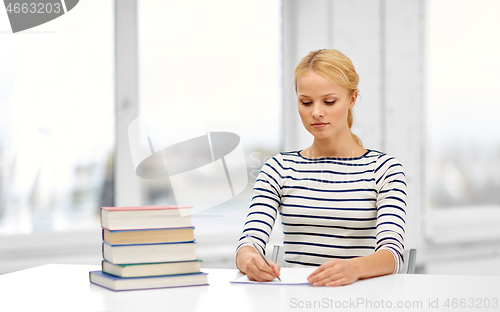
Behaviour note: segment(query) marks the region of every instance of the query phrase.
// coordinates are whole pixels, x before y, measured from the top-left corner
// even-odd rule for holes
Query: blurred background
[[[249,183],[244,192],[194,219],[198,255],[206,268],[234,268],[234,250],[242,229],[256,176],[266,160],[281,151],[301,149],[311,145],[312,137],[300,124],[293,87],[293,66],[310,51],[322,48],[336,48],[351,58],[360,77],[360,96],[354,111],[354,131],[368,149],[380,150],[399,158],[406,170],[409,190],[406,248],[417,248],[417,273],[500,275],[500,195],[500,94],[494,91],[500,82],[500,2],[493,0],[210,0],[161,1],[151,0],[85,0],[66,15],[35,28],[12,35],[6,11],[0,11],[0,274],[49,263],[100,264],[101,256],[100,206],[175,205],[175,198],[168,178],[152,180],[138,178],[131,163],[127,135],[128,124],[142,112],[181,97],[195,95],[198,99],[207,131],[225,131],[239,134],[246,155]],[[271,239],[271,245],[282,240],[281,227],[277,224]]]

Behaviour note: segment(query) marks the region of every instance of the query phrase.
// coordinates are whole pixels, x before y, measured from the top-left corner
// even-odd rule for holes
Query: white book
[[[164,243],[156,244],[117,245],[111,245],[103,241],[103,258],[107,261],[116,264],[151,263],[181,261],[196,260],[195,247],[194,240],[187,242]]]
[[[188,206],[178,206],[173,205],[169,206],[152,206],[130,207],[101,207],[101,225],[104,229],[111,230],[123,230],[146,229],[173,228],[188,227],[192,226],[191,214],[192,207]]]

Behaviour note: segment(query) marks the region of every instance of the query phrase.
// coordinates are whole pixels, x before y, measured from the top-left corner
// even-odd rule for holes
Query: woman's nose
[[[314,104],[313,103],[313,108],[312,115],[314,118],[318,118],[323,116],[324,114],[324,112],[320,105]]]

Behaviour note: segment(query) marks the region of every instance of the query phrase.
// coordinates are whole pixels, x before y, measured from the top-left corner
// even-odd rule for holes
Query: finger
[[[263,281],[272,281],[277,278],[278,275],[273,271],[271,273],[262,271],[259,271],[258,274],[259,274],[259,278]]]
[[[279,278],[280,276],[280,268],[278,267],[279,268],[275,268],[274,271],[274,275]]]
[[[256,264],[259,269],[260,270],[266,272],[270,274],[274,274],[274,272],[273,267],[269,266],[262,258],[258,258],[257,260],[256,258]]]
[[[276,275],[274,273],[272,274],[266,273],[268,272],[263,272],[261,276],[264,282],[265,281],[272,281],[276,279]]]
[[[257,272],[252,272],[248,274],[247,273],[247,277],[252,281],[263,282],[268,282],[273,280],[276,278],[273,274],[269,274],[265,272],[259,271]]]
[[[247,267],[247,276],[250,280],[259,281],[271,281],[275,279],[275,275],[273,269],[266,264],[261,258],[254,261],[252,261]],[[263,264],[260,264],[261,260],[264,264],[264,266],[260,266]]]
[[[324,285],[328,287],[342,286],[347,285],[352,283],[350,282],[349,282],[347,278],[339,278],[339,279],[332,281],[329,282]]]
[[[325,269],[322,265],[320,266],[309,275],[308,280],[315,277]]]
[[[273,271],[277,278],[278,277],[280,276],[280,266],[272,261],[269,261],[272,267]]]
[[[333,277],[339,274],[341,272],[336,272],[329,270],[324,270],[324,271],[307,281],[312,285],[315,286],[322,286],[326,283],[331,281]]]
[[[275,279],[276,278],[274,274],[266,272],[259,270],[256,266],[255,269],[248,273],[252,274],[249,277],[250,280],[258,281],[260,282],[271,281]]]
[[[309,278],[313,278],[317,275],[323,272],[327,269],[332,267],[336,265],[338,261],[337,260],[339,259],[333,259],[329,261],[320,265],[308,278],[309,281]]]
[[[332,282],[333,282],[344,277],[344,276],[340,271],[339,273],[328,275],[312,283],[313,286],[324,286],[329,283]]]
[[[338,267],[334,266],[329,266],[331,267],[327,267],[323,268],[323,270],[314,275],[310,274],[312,275],[308,277],[308,282],[312,284],[321,280],[323,280],[328,277],[335,274],[339,273]]]

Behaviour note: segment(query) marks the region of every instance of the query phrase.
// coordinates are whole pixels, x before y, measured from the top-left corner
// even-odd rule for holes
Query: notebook
[[[281,268],[280,273],[280,277],[281,281],[276,278],[272,281],[268,282],[260,282],[252,281],[248,279],[247,274],[236,278],[230,283],[258,284],[275,285],[308,285],[307,277],[318,268],[314,267],[311,268]]]

